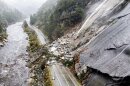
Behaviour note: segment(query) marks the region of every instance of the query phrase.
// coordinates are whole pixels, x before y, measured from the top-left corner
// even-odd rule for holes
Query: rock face
[[[89,75],[89,78],[83,83],[88,83],[84,85],[87,86],[119,86],[115,84],[115,85],[111,83],[114,83],[111,79],[107,77],[103,77],[103,75],[101,74],[93,73],[93,75],[92,73],[90,77]],[[88,81],[87,82],[87,80],[88,80]]]
[[[129,13],[130,13],[129,7],[130,9],[130,5],[129,3],[124,7],[125,6],[120,6],[123,7],[123,10],[118,13],[110,18],[114,20],[113,23],[109,24],[110,25],[106,27],[102,33],[101,33],[92,41],[85,47],[85,51],[80,54],[80,63],[92,68],[98,70],[103,73],[105,73],[113,77],[125,77],[130,75],[130,56],[130,25],[129,27],[130,21],[130,17]]]

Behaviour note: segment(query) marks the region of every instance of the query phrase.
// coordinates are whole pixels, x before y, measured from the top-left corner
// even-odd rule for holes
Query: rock
[[[0,47],[3,47],[4,45],[1,41],[0,43]]]
[[[34,73],[30,73],[30,77],[35,77],[35,74]]]
[[[43,59],[47,58],[45,57],[47,56],[42,56]]]
[[[35,81],[34,80],[33,78],[29,78],[27,81],[29,84]]]

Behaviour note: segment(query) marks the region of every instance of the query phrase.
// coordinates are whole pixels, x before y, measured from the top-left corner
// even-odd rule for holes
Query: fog
[[[1,0],[3,1],[8,4],[8,5],[17,9],[25,15],[28,16],[31,14],[35,13],[38,9],[39,7],[40,9],[40,6],[47,0]]]

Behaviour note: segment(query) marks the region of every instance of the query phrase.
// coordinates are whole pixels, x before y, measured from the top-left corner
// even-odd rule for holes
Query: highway
[[[51,64],[49,67],[49,69],[51,73],[51,78],[53,82],[53,85],[56,86],[81,86],[70,71],[69,70],[69,69],[65,67],[60,63],[53,63],[55,64]]]
[[[49,41],[47,39],[40,29],[37,28],[37,27],[30,24],[30,19],[27,18],[26,20],[29,27],[33,30],[34,30],[40,43],[40,45],[44,45]]]
[[[46,37],[44,35],[41,31],[42,30],[40,30],[34,26],[30,26],[32,30],[33,29],[35,31],[38,37],[38,39],[41,45],[45,45],[47,41],[46,42]]]

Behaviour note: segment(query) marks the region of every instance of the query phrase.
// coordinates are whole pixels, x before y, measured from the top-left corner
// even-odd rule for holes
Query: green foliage
[[[6,39],[7,36],[5,27],[7,26],[7,22],[0,16],[0,41],[4,41],[2,40]]]
[[[1,25],[0,26],[0,33],[4,32],[3,31],[3,29]]]
[[[3,11],[3,14],[2,14],[4,18],[8,21],[9,24],[14,23],[22,18],[22,16],[20,12],[16,10],[10,11],[5,11],[7,10]]]
[[[7,26],[7,22],[0,14],[0,35],[4,33],[5,31],[5,29],[3,29]]]
[[[44,73],[44,85],[47,86],[53,86],[52,83],[50,76],[50,73],[49,68],[45,68]]]
[[[54,40],[62,36],[67,29],[67,28],[76,24],[80,22],[81,22],[84,17],[85,8],[87,3],[87,0],[59,0],[57,3],[57,5],[52,5],[49,10],[49,8],[45,10],[44,11],[44,6],[40,8],[42,9],[38,10],[40,11],[33,17],[37,18],[36,22],[34,23],[41,29],[42,29],[43,32],[47,35],[50,40]]]
[[[23,16],[18,10],[14,9],[10,9],[6,4],[1,1],[0,2],[0,35],[1,39],[3,39],[8,35],[5,34],[6,30],[5,29],[8,25],[16,22],[17,21],[18,21],[23,18]]]
[[[6,25],[14,23],[17,21],[21,20],[23,17],[23,15],[16,9],[12,9],[5,4],[4,2],[0,1],[0,19],[3,24],[3,22],[7,24]]]
[[[28,34],[29,38],[29,42],[30,46],[28,49],[30,52],[34,52],[38,50],[38,48],[42,47],[39,45],[39,41],[38,41],[36,33],[33,31],[28,27],[27,27],[23,29],[25,30],[24,31]]]
[[[23,26],[24,28],[28,28],[28,25],[26,21],[23,22]],[[25,31],[28,32],[28,31]],[[27,30],[27,29],[26,29]]]
[[[73,61],[65,60],[63,63],[63,65],[70,67],[75,63]]]
[[[35,24],[35,23],[37,19],[36,20],[36,15],[34,14],[35,15],[31,15],[30,18],[30,23],[31,25]]]
[[[24,31],[28,34],[29,38],[29,42],[28,51],[30,57],[30,61],[28,65],[28,66],[31,70],[32,72],[33,70],[34,76],[30,78],[34,79],[33,80],[30,84],[29,86],[39,86],[39,84],[42,85],[44,84],[46,86],[52,86],[51,77],[50,79],[50,75],[49,71],[50,72],[48,68],[46,67],[46,63],[50,57],[54,57],[54,55],[50,53],[46,47],[42,45],[39,45],[39,41],[35,32],[35,31],[29,28],[27,23],[25,20],[23,24]],[[46,57],[43,57],[44,56]]]

